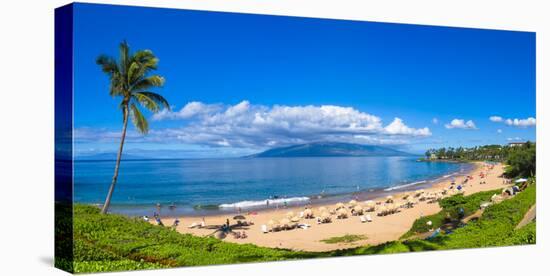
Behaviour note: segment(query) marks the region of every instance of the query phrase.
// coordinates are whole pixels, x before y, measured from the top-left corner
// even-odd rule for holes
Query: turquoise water
[[[266,200],[269,200],[270,206],[303,204],[321,197],[326,199],[358,195],[365,196],[386,190],[411,188],[411,185],[422,185],[439,178],[471,169],[472,164],[436,162],[416,162],[417,157],[326,157],[324,158],[268,158],[236,159],[142,160],[122,161],[118,182],[112,201],[112,211],[132,215],[148,214],[154,211],[156,202],[166,206],[173,204],[177,207],[169,212],[185,214],[232,211],[238,208],[251,209],[266,207]],[[74,202],[97,204],[103,203],[109,186],[114,168],[115,161],[76,161],[74,171]]]

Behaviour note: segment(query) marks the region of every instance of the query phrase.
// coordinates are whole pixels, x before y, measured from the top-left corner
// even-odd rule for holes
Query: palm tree
[[[139,105],[154,113],[159,112],[162,108],[170,109],[169,105],[165,98],[158,94],[151,92],[150,89],[156,87],[161,87],[164,83],[164,78],[159,75],[149,75],[152,71],[157,69],[158,58],[149,50],[141,50],[131,54],[129,46],[124,40],[119,47],[120,56],[118,63],[114,58],[104,55],[98,56],[96,63],[100,66],[102,71],[108,75],[110,82],[110,90],[109,92],[112,97],[121,97],[121,102],[119,106],[122,111],[123,119],[123,125],[120,144],[117,157],[114,174],[112,180],[106,199],[101,212],[103,214],[107,212],[117,180],[122,153],[127,130],[128,120],[130,117],[138,132],[146,134],[149,128],[148,123],[144,116],[140,110]]]

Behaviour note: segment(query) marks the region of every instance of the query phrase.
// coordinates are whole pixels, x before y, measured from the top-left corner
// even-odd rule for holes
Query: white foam
[[[406,184],[392,187],[384,189],[384,191],[389,191],[396,190],[404,188],[411,186],[412,186],[425,183],[428,182],[425,180],[421,180],[423,181],[419,181]]]
[[[311,199],[308,197],[294,197],[290,198],[285,198],[269,199],[257,201],[242,201],[234,203],[228,204],[223,204],[219,205],[219,208],[223,209],[234,208],[248,208],[262,206],[267,206],[267,202],[269,202],[269,206],[283,205],[285,202],[288,204],[295,202],[301,202],[308,201]]]

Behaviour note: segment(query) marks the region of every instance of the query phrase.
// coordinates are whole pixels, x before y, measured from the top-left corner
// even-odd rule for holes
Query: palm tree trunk
[[[117,157],[114,174],[112,180],[105,202],[101,211],[102,214],[105,214],[108,210],[113,192],[117,181],[120,163],[125,139],[129,115],[128,106],[124,106],[123,117],[123,126],[120,144],[118,152]]]

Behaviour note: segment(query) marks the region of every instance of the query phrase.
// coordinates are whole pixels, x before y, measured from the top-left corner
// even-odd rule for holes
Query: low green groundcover
[[[375,246],[366,246],[350,249],[318,253],[310,252],[299,252],[282,249],[265,248],[249,244],[234,244],[207,237],[198,237],[187,234],[181,234],[168,228],[152,225],[139,219],[128,218],[120,215],[101,215],[98,208],[79,204],[74,207],[74,259],[73,268],[76,273],[146,269],[203,265],[290,260],[319,257],[396,253],[418,251],[528,244],[534,244],[536,240],[536,223],[532,222],[516,231],[515,227],[535,202],[535,183],[511,199],[488,207],[479,219],[471,222],[447,235],[443,234],[429,240],[414,239],[390,242]],[[404,236],[410,236],[416,232],[423,232],[426,219],[431,219],[434,223],[431,227],[438,227],[447,215],[456,216],[457,207],[463,208],[465,215],[472,213],[478,208],[480,202],[487,200],[494,191],[478,193],[467,197],[455,196],[440,201],[443,211],[438,214],[417,220],[411,230]],[[63,263],[67,260],[56,259],[56,263]]]

